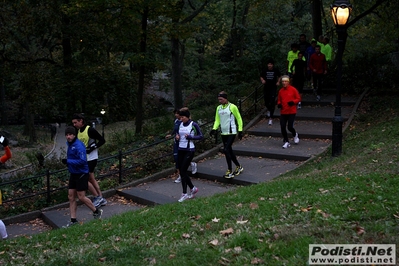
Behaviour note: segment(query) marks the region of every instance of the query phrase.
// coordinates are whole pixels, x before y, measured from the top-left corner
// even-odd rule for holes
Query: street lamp
[[[101,113],[103,117],[102,118],[101,125],[102,123],[102,135],[104,138],[104,116],[106,112],[103,108],[100,112]]]
[[[341,100],[342,78],[342,58],[345,46],[347,35],[347,23],[349,19],[352,9],[352,5],[346,0],[337,0],[330,6],[331,13],[338,37],[337,67],[337,81],[335,109],[334,116],[332,120],[332,156],[336,157],[342,154],[342,130],[343,120],[341,110]]]

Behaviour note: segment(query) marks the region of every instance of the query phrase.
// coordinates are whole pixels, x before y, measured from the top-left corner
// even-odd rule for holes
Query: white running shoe
[[[301,109],[301,102],[299,102],[297,106],[297,109]]]
[[[192,174],[196,174],[197,170],[197,163],[193,162],[191,162],[191,168]]]
[[[321,99],[321,98],[318,94],[316,97],[317,102],[318,101],[322,100]]]
[[[285,142],[283,146],[281,147],[284,149],[286,149],[290,147],[290,146],[289,142]]]
[[[182,193],[181,197],[178,201],[178,202],[182,202],[190,198],[188,194],[186,193]]]
[[[270,111],[267,111],[266,116],[269,117],[270,117]]]
[[[272,125],[273,123],[273,121],[270,117],[268,124],[268,125]]]
[[[191,192],[189,196],[190,199],[193,199],[198,191],[198,188],[194,186],[192,190],[191,188],[191,191],[189,192]]]
[[[174,180],[174,183],[180,183],[181,181],[181,176],[179,175],[177,179]]]
[[[294,137],[294,143],[297,144],[298,144],[300,140],[297,132],[296,135]]]

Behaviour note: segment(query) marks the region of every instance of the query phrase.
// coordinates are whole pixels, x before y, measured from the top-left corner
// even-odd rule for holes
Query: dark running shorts
[[[70,176],[68,188],[71,189],[76,189],[76,191],[84,191],[88,190],[88,182],[89,174],[87,173],[85,174],[70,174]]]
[[[93,159],[95,160],[88,161],[89,173],[94,173],[94,170],[97,164],[97,159]]]

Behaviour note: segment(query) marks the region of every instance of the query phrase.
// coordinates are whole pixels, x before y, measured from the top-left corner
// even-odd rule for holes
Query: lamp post
[[[336,29],[338,37],[337,67],[336,99],[335,106],[334,116],[332,120],[332,156],[336,157],[342,154],[342,130],[343,120],[341,110],[341,101],[342,79],[342,58],[345,46],[347,35],[347,24],[352,10],[352,6],[348,0],[336,0],[331,6],[331,13]]]
[[[102,122],[101,120],[102,128],[102,135],[104,138],[104,116],[106,112],[103,108],[100,112],[102,115]]]

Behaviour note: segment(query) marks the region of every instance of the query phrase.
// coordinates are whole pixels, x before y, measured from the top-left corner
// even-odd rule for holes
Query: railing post
[[[241,114],[242,110],[242,101],[240,97],[238,100],[238,105],[239,111]]]
[[[119,163],[119,184],[123,183],[122,182],[122,152],[123,151],[119,150],[119,157],[118,155]]]
[[[255,107],[255,114],[257,114],[257,103],[258,95],[257,97],[258,91],[258,87],[256,87],[255,92],[254,96],[255,95],[254,103]]]
[[[46,172],[47,184],[47,203],[50,203],[51,202],[50,193],[50,172],[47,168]]]

